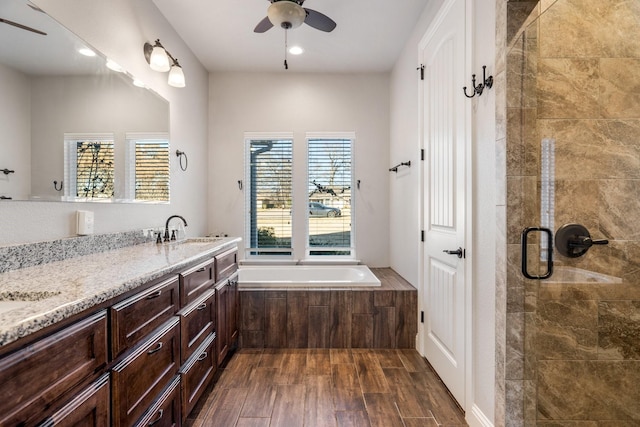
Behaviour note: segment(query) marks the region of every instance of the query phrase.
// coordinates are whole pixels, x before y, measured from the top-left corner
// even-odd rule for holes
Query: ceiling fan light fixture
[[[303,7],[294,2],[286,0],[283,0],[272,3],[267,10],[267,15],[272,24],[275,26],[281,27],[285,29],[293,29],[299,27],[304,21],[306,17],[306,12]]]
[[[289,49],[289,53],[293,55],[299,55],[303,53],[304,53],[304,49],[302,47],[298,46],[293,46]]]

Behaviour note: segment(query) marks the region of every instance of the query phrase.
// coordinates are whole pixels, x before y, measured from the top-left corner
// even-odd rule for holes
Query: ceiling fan
[[[1,18],[0,19],[0,23],[4,23],[21,29],[33,32],[37,34],[43,35],[47,35],[47,33],[41,31],[25,25],[12,21]]]
[[[302,24],[303,22],[316,29],[326,32],[330,32],[335,29],[336,23],[329,17],[321,13],[311,9],[302,7],[305,0],[269,0],[271,4],[268,9],[267,13],[267,17],[260,21],[254,29],[255,33],[264,33],[275,25],[279,26],[286,30],[296,28]]]

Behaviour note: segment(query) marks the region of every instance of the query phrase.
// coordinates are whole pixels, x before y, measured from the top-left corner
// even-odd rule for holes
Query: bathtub
[[[312,266],[306,265],[256,266],[241,266],[239,270],[238,283],[240,289],[283,289],[300,288],[307,289],[311,288],[320,289],[327,289],[381,286],[381,282],[369,269],[366,265],[326,265]]]

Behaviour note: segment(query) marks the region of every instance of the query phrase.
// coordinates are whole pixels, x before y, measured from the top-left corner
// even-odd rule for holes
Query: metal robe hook
[[[471,95],[467,94],[467,86],[463,87],[464,94],[468,98],[473,98],[476,94],[479,96],[482,94],[484,89],[487,88],[488,89],[492,87],[493,83],[493,76],[486,77],[486,66],[483,66],[483,78],[482,83],[476,85],[476,75],[472,73],[472,82],[473,92]]]
[[[239,190],[242,190],[243,188],[243,182],[242,180],[238,180],[237,182],[238,184]]]
[[[63,187],[63,181],[60,181],[60,185],[58,189],[58,181],[56,180],[53,181],[54,187],[54,189],[59,192],[60,191],[62,191]]]

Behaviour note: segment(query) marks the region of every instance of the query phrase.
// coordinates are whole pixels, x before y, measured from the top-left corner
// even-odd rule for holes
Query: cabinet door
[[[107,365],[107,324],[106,313],[103,311],[69,326],[18,351],[0,359],[0,426],[31,425],[41,420],[46,414],[42,412],[53,406],[57,400],[74,387],[79,387]]]
[[[111,308],[112,336],[112,358],[115,359],[127,349],[132,347],[155,329],[175,315],[179,308],[179,283],[177,275],[133,296]]]
[[[150,408],[144,416],[136,422],[135,427],[145,427],[149,426],[158,427],[175,427],[181,425],[180,383],[180,377],[176,376]]]
[[[185,307],[207,291],[213,288],[214,280],[213,274],[214,264],[214,260],[208,260],[180,274],[181,285],[180,292],[181,307]]]
[[[217,312],[216,331],[217,337],[216,341],[217,363],[220,366],[227,354],[228,350],[228,320],[228,292],[229,288],[226,281],[216,287],[216,304]]]
[[[236,346],[239,333],[238,322],[239,308],[238,279],[236,274],[229,279],[228,286],[228,297],[227,299],[228,305],[227,329],[228,345],[231,349]]]
[[[71,401],[40,425],[40,427],[50,427],[57,426],[64,427],[68,426],[105,427],[110,427],[110,397],[109,374],[105,374],[100,378],[75,396]]]
[[[181,362],[184,363],[202,343],[206,340],[208,336],[214,332],[215,315],[216,315],[215,291],[211,290],[179,313],[181,320]]]
[[[112,375],[113,425],[117,427],[131,425],[147,411],[156,398],[173,377],[177,374],[180,361],[180,343],[179,318],[174,317],[133,351],[112,369]]]
[[[215,335],[211,334],[207,339],[197,350],[181,369],[182,395],[182,404],[183,418],[185,419],[195,406],[209,385],[217,369],[215,361],[215,354],[216,350],[215,341]]]

